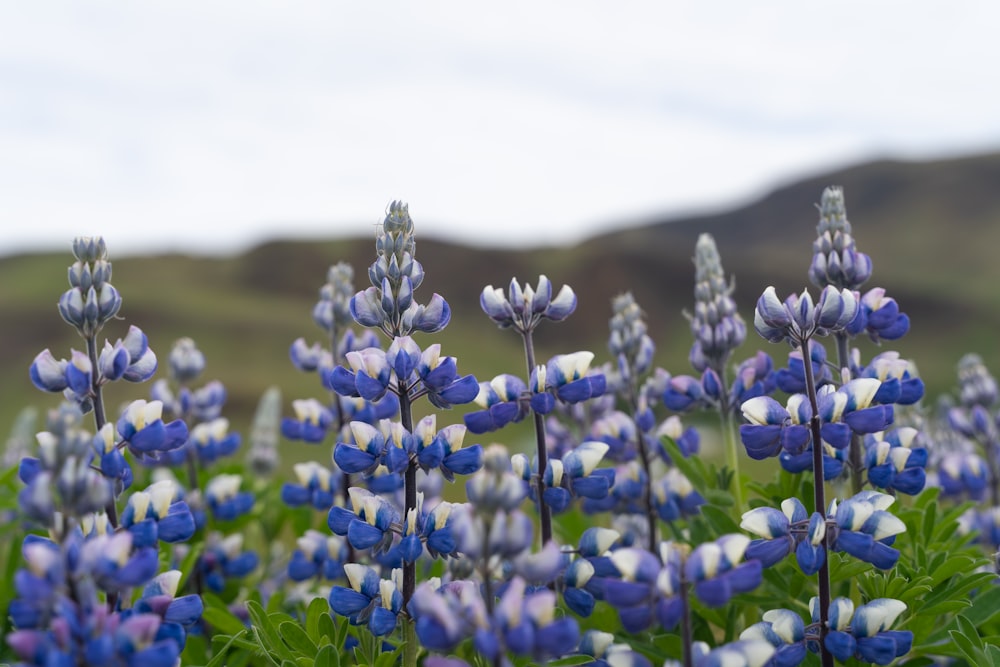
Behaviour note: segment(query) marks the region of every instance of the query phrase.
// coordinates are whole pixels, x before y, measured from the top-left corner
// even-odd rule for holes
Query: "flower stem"
[[[537,466],[536,492],[540,519],[541,546],[545,545],[552,537],[551,513],[544,499],[545,483],[545,475],[547,467],[546,431],[543,416],[533,411],[533,417],[535,429]],[[535,358],[531,330],[522,332],[529,378],[535,367]]]
[[[682,651],[683,667],[693,667],[693,657],[692,653],[693,637],[690,614],[690,606],[689,585],[685,575],[684,568],[681,566],[679,575],[680,579],[679,593],[682,605],[681,626]]]
[[[403,637],[404,643],[402,663],[404,667],[416,667],[419,647],[415,631],[415,623],[408,613],[403,617]],[[415,510],[417,503],[416,463],[411,460],[406,470],[404,478],[404,493],[405,501],[403,519],[405,523],[411,509]],[[412,433],[412,414],[409,387],[402,381],[399,388],[400,416],[402,425],[405,430]],[[403,609],[406,610],[415,589],[416,577],[416,562],[403,562]]]
[[[739,463],[739,453],[735,431],[735,424],[732,413],[728,405],[728,398],[724,392],[719,406],[720,428],[726,453],[727,465],[732,472],[732,489],[737,515],[741,515],[744,509],[744,502]]]
[[[812,440],[814,483],[814,511],[824,514],[826,506],[823,449],[817,394],[811,360],[808,355],[808,339],[800,343],[803,352],[806,387],[812,413],[810,424]],[[821,659],[823,667],[834,667],[834,656],[826,649],[824,641],[828,628],[828,618],[831,595],[829,567],[829,559],[825,559],[818,572],[820,637]],[[824,537],[824,548],[829,552],[826,535]]]

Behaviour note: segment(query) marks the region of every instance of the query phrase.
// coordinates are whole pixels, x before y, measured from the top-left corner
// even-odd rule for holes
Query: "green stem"
[[[739,465],[739,452],[737,444],[735,420],[727,405],[722,404],[719,411],[720,419],[720,429],[722,434],[727,460],[727,464],[732,472],[732,489],[737,515],[741,515],[744,510],[744,500]]]

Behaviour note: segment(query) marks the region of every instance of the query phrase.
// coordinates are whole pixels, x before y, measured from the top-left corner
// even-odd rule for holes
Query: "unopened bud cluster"
[[[69,268],[68,274],[71,289],[64,293],[59,301],[58,308],[63,319],[76,328],[83,337],[92,338],[106,322],[118,313],[122,300],[118,292],[110,283],[112,272],[111,262],[107,258],[107,251],[104,239],[100,237],[79,237],[74,240],[73,251],[76,261]]]
[[[333,333],[337,329],[341,329],[350,325],[353,320],[350,310],[350,302],[355,293],[353,285],[354,275],[353,268],[348,263],[340,262],[329,268],[326,282],[320,290],[320,297],[313,310],[313,318],[317,325],[329,333]]]
[[[692,364],[696,370],[703,371],[708,367],[718,372],[723,368],[731,353],[746,340],[746,325],[738,313],[732,296],[733,284],[726,280],[721,261],[714,239],[710,234],[701,234],[696,244],[695,259],[696,274],[695,279],[695,308],[690,320],[691,331],[695,339],[690,355]]]
[[[817,226],[817,238],[813,244],[814,255],[809,271],[811,281],[818,287],[822,288],[829,285],[842,289],[857,290],[872,274],[872,263],[869,256],[856,250],[854,239],[851,234],[851,225],[847,219],[843,191],[837,187],[828,187],[822,194],[820,206],[820,220]]]
[[[413,332],[433,333],[442,330],[450,320],[450,307],[440,295],[434,294],[427,305],[418,304],[412,294],[423,282],[424,274],[422,266],[415,258],[414,226],[405,203],[393,201],[376,241],[377,259],[367,270],[372,286],[354,296],[350,302],[350,311],[356,321],[363,326],[379,328],[390,337],[408,335]]]

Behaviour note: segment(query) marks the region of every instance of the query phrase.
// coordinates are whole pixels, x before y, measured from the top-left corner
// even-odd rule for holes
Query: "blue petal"
[[[369,473],[375,470],[378,465],[376,457],[369,453],[360,449],[356,446],[344,443],[337,443],[333,453],[334,462],[345,472],[350,473]]]
[[[619,615],[623,628],[630,633],[640,632],[650,627],[653,621],[652,607],[645,605],[619,609]]]
[[[369,618],[368,627],[374,636],[384,636],[389,634],[395,630],[397,622],[397,615],[391,611],[382,607],[376,607]]]
[[[329,595],[329,602],[332,610],[339,615],[344,616],[353,616],[367,608],[371,601],[368,597],[350,588],[339,586],[333,586]]]
[[[857,653],[860,657],[862,661],[882,665],[888,665],[897,657],[896,650],[896,642],[891,638],[880,634],[873,637],[863,637],[857,639]]]
[[[856,641],[854,637],[847,633],[839,631],[830,631],[823,642],[828,651],[839,661],[845,662],[854,655],[856,648]]]
[[[471,446],[463,448],[445,457],[442,465],[453,473],[458,474],[466,475],[474,473],[482,467],[483,453],[481,445],[476,444]]]
[[[535,644],[536,652],[553,657],[557,657],[574,651],[580,639],[579,627],[574,619],[564,617],[555,620],[542,628],[535,634]]]
[[[594,596],[585,590],[577,588],[566,588],[563,594],[564,600],[567,606],[575,613],[584,617],[589,617],[594,609],[595,603]]]
[[[177,623],[183,626],[188,626],[200,619],[204,608],[200,595],[192,594],[177,598],[169,605],[164,616],[164,620],[171,623]]]
[[[374,546],[382,541],[384,537],[383,531],[363,521],[355,520],[350,523],[347,532],[347,536],[351,544],[357,549],[366,549]]]

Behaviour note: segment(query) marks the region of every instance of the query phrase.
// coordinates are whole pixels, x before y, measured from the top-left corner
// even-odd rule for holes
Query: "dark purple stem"
[[[537,465],[538,469],[536,483],[536,492],[539,510],[540,520],[541,546],[545,545],[552,537],[551,513],[544,499],[545,483],[544,479],[547,467],[546,431],[543,416],[533,410],[533,416],[535,429]],[[529,378],[535,367],[535,358],[531,330],[522,332]],[[538,390],[545,390],[542,386]]]

